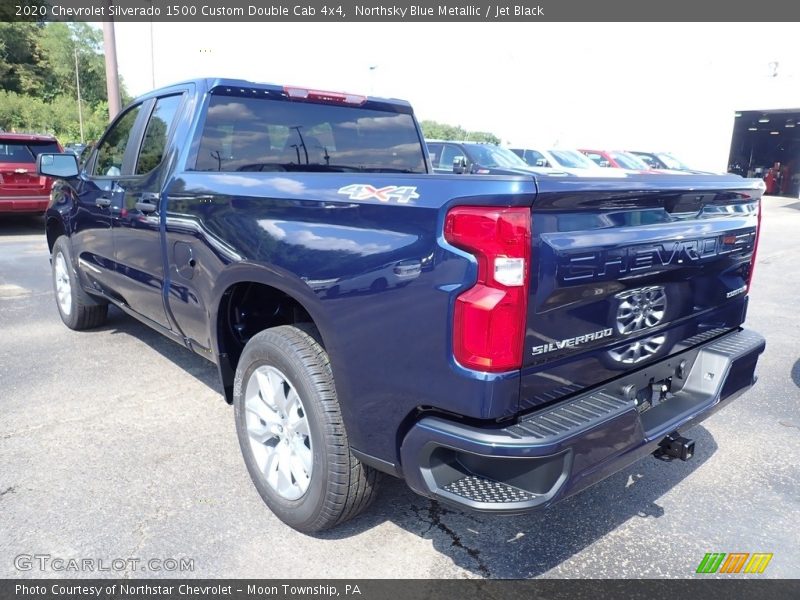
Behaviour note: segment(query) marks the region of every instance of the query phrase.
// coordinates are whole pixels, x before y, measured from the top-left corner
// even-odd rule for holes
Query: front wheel
[[[376,493],[378,473],[355,458],[350,451],[327,354],[317,340],[318,334],[313,327],[299,325],[274,327],[258,333],[247,344],[237,367],[234,385],[234,404],[237,434],[247,469],[261,497],[278,518],[298,531],[312,533],[328,529],[357,515],[369,505]]]
[[[107,303],[94,299],[82,289],[77,273],[73,265],[68,238],[61,235],[53,245],[51,261],[54,289],[58,310],[63,323],[71,329],[76,330],[90,329],[101,325],[107,317],[108,307]]]

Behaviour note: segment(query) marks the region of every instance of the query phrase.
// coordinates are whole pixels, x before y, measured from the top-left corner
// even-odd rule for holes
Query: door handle
[[[99,197],[101,198],[97,198],[95,202],[96,206],[102,208],[106,208],[110,206],[112,202],[111,199],[104,197]]]

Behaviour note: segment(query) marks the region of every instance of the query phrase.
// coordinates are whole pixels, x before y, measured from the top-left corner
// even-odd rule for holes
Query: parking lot
[[[14,558],[22,554],[97,560],[190,558],[194,577],[367,578],[690,577],[706,552],[771,552],[775,555],[762,577],[800,577],[800,287],[800,200],[769,197],[764,200],[763,228],[747,325],[767,337],[767,349],[759,364],[759,385],[689,434],[696,442],[696,456],[689,462],[665,463],[649,458],[545,512],[507,518],[459,512],[413,494],[399,481],[386,478],[380,498],[364,516],[315,538],[288,529],[265,508],[250,481],[238,449],[232,411],[219,393],[214,366],[114,309],[102,329],[74,333],[61,324],[52,295],[47,249],[40,218],[0,217],[0,577],[98,576],[92,572],[19,571]],[[174,572],[137,569],[98,575],[173,576]]]

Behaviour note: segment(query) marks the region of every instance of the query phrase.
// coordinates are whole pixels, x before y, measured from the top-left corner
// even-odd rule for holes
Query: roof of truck
[[[159,95],[174,88],[185,87],[192,84],[202,91],[207,91],[217,88],[228,88],[232,91],[245,92],[255,90],[263,90],[284,95],[285,88],[294,88],[341,93],[346,93],[340,90],[328,90],[316,86],[284,85],[262,82],[255,82],[246,80],[214,77],[208,77],[182,81],[150,91],[138,97],[137,100]],[[364,96],[368,103],[390,104],[410,109],[411,105],[407,100],[369,96],[353,92],[352,95]]]

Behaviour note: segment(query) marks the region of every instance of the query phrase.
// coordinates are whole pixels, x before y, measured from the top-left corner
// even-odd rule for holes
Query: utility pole
[[[150,18],[149,30],[150,38],[150,48],[151,70],[151,81],[152,89],[156,89],[155,78],[154,48],[154,32],[153,15]],[[153,7],[153,0],[148,0],[151,7]]]
[[[156,89],[155,78],[154,48],[153,29],[153,22],[151,16],[150,27],[150,47],[151,69],[151,79],[152,89]]]
[[[376,65],[368,65],[368,71],[370,76],[369,79],[369,94],[372,95],[374,94],[375,82],[375,72],[378,67],[377,63]]]
[[[83,145],[84,142],[84,133],[82,113],[82,106],[80,82],[79,70],[78,55],[77,40],[74,47],[75,69],[76,77],[77,99],[80,133],[80,140]]]
[[[118,70],[116,51],[115,34],[113,21],[109,19],[103,22],[104,46],[105,56],[106,78],[108,100],[109,112],[109,121],[113,120],[121,110]]]

